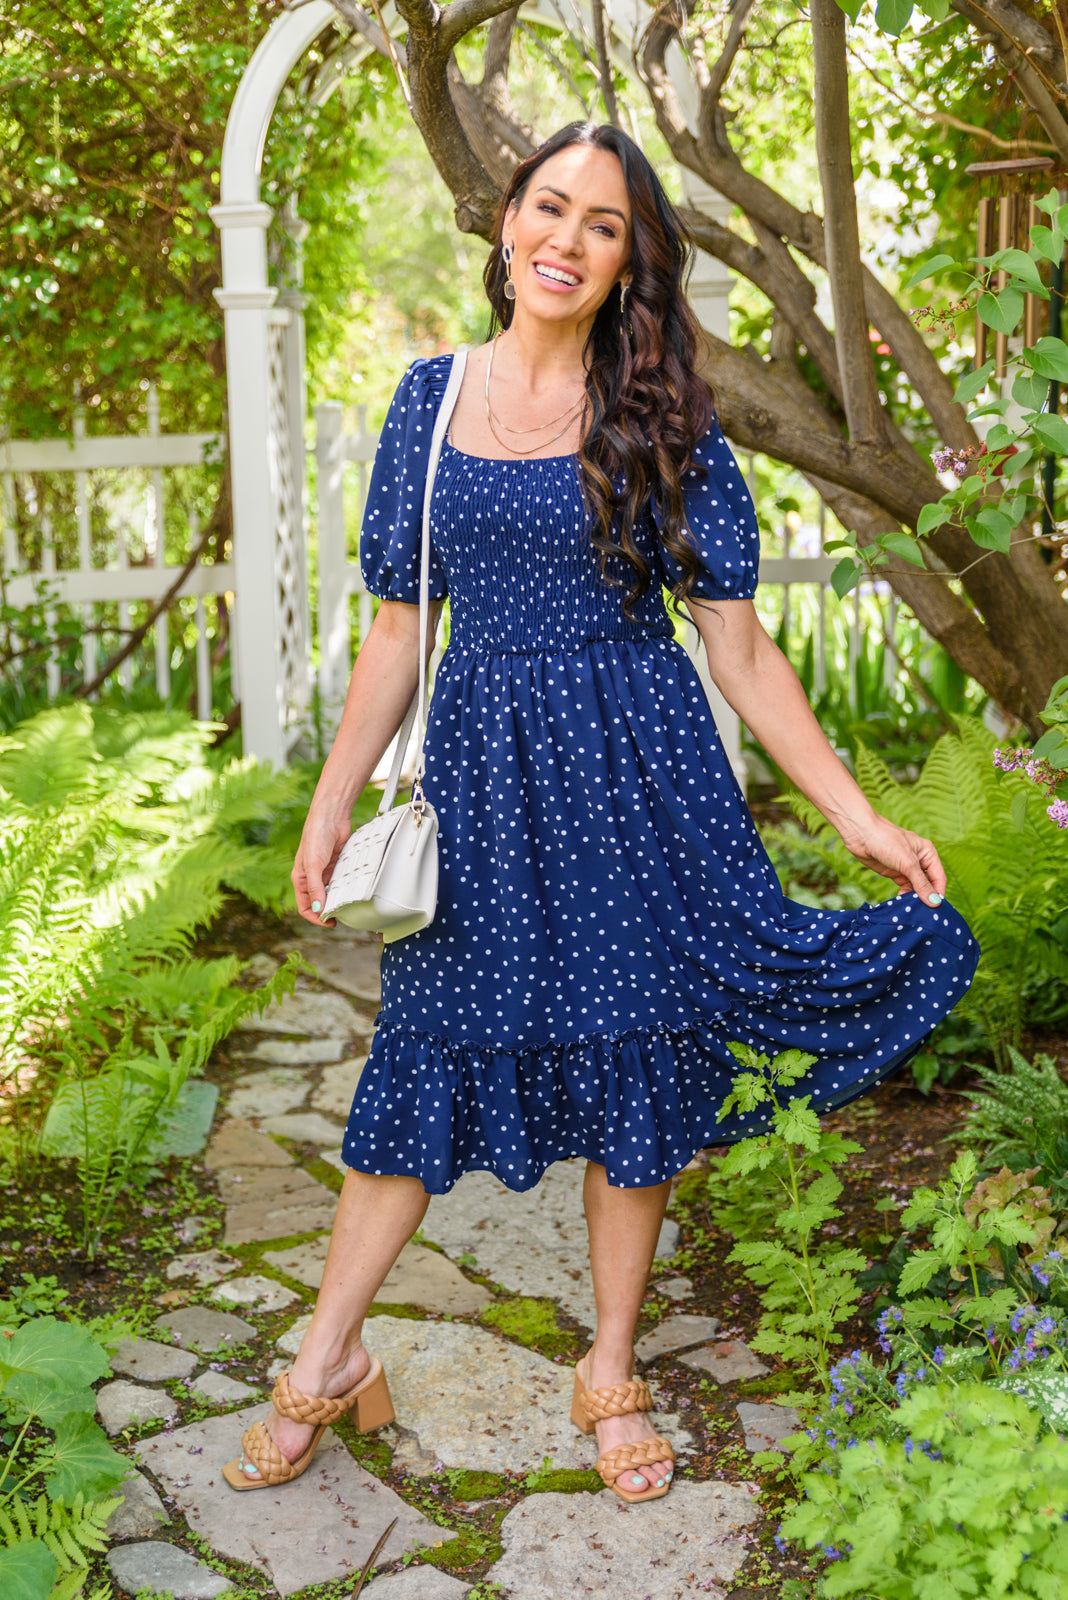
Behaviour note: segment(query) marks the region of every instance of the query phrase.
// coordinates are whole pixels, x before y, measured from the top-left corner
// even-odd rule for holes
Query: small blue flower
[[[907,1436],[904,1442],[904,1449],[907,1458],[911,1458],[914,1448],[914,1444],[911,1436]]]
[[[1038,1266],[1032,1265],[1030,1269],[1033,1276],[1038,1282],[1044,1286],[1049,1286],[1050,1278],[1048,1273],[1043,1273]]]
[[[937,1368],[941,1368],[944,1358],[944,1351],[943,1347],[939,1345],[935,1349],[932,1356],[933,1363]]]
[[[787,1545],[785,1540],[778,1531],[773,1537],[773,1541],[780,1554],[785,1555],[787,1552]]]
[[[902,1399],[906,1397],[906,1388],[907,1374],[903,1371],[898,1373],[894,1383],[894,1387],[898,1395]]]

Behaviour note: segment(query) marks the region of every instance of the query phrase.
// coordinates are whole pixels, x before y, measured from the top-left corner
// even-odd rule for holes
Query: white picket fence
[[[102,662],[131,630],[131,607],[160,601],[180,577],[183,566],[166,563],[167,475],[172,469],[198,467],[224,450],[222,434],[162,434],[157,396],[148,389],[145,434],[87,437],[84,413],[77,411],[71,439],[0,440],[0,504],[5,598],[8,606],[24,611],[42,607],[50,636],[59,636],[61,609],[91,630],[82,635],[81,682],[94,681]],[[190,620],[196,629],[195,658],[197,716],[210,721],[213,707],[209,632],[204,602],[212,598],[232,604],[234,573],[233,564],[200,560],[184,579],[175,601],[193,601]],[[151,630],[156,691],[163,700],[170,694],[173,645],[169,615],[163,612]],[[63,564],[63,551],[71,553],[71,539],[56,526],[59,498],[53,491],[73,483],[76,562]],[[46,683],[50,697],[61,691],[58,649],[46,656]],[[27,541],[15,515],[17,488],[32,525],[32,537]],[[185,551],[193,550],[200,534],[195,513],[186,518]],[[120,681],[131,687],[136,664],[132,655],[119,668]]]

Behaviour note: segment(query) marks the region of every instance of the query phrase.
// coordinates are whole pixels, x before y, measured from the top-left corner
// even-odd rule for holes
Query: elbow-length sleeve
[[[724,437],[716,419],[695,447],[693,462],[683,482],[689,539],[701,565],[691,593],[695,599],[751,599],[756,590],[759,560],[759,535],[754,503],[733,454]],[[684,576],[680,563],[660,544],[660,554],[665,583],[672,588]]]
[[[367,590],[383,599],[418,604],[419,572],[424,493],[433,428],[445,384],[436,368],[447,363],[416,360],[403,377],[390,404],[374,458],[359,540],[360,565]],[[446,576],[431,544],[429,575],[430,599],[441,600],[447,593]]]

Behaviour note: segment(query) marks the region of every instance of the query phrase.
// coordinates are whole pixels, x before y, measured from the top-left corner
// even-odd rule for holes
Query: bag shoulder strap
[[[419,603],[418,687],[399,732],[391,769],[379,808],[379,814],[391,811],[395,801],[404,760],[415,719],[419,717],[420,734],[415,773],[415,786],[420,784],[424,770],[424,745],[427,727],[428,705],[427,659],[429,647],[429,604],[430,516],[433,491],[441,449],[461,387],[467,359],[467,347],[460,347],[453,356],[447,386],[435,420],[428,461],[423,504],[420,556]]]

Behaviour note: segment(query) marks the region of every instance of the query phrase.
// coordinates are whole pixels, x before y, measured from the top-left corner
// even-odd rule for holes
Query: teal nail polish
[[[321,909],[321,902],[315,899],[312,903],[312,911],[316,914],[320,913]]]
[[[635,1487],[643,1487],[646,1481],[641,1475],[635,1474],[632,1477],[632,1485]]]
[[[942,894],[934,893],[929,898],[929,903],[933,908],[941,905],[943,898]]]
[[[664,1486],[666,1480],[662,1478],[657,1480],[656,1486],[659,1488]]]

